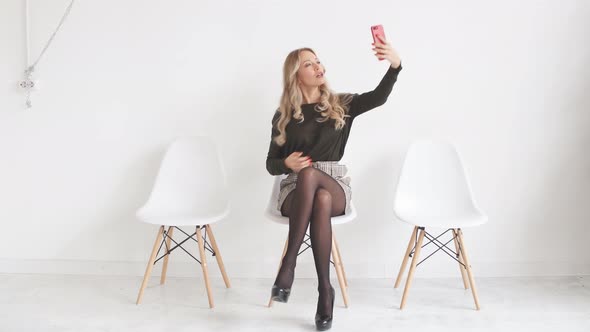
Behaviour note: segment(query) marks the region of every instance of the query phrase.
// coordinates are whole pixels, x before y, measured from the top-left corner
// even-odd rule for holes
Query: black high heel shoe
[[[275,284],[272,286],[271,293],[271,299],[274,301],[278,302],[287,303],[291,292],[291,287],[286,288],[288,287],[282,288],[276,285],[278,279],[279,281],[279,276],[277,276],[277,280],[275,280]],[[294,274],[294,268],[288,270],[288,272]],[[281,272],[280,270],[279,273]]]
[[[291,288],[282,288],[278,287],[276,284],[272,286],[271,294],[272,300],[278,302],[287,303],[288,301],[289,295],[290,297]]]
[[[330,293],[332,297],[332,311],[330,315],[324,314],[325,315],[320,315],[320,314],[316,312],[315,319],[316,329],[319,331],[325,331],[330,329],[332,325],[333,315],[334,302],[335,296],[335,292],[333,287],[330,288]]]

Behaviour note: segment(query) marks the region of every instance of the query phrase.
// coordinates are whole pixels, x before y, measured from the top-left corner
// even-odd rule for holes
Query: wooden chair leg
[[[146,269],[137,299],[136,304],[140,304],[146,287],[150,277],[153,268],[157,253],[160,242],[162,239],[162,235],[164,230],[164,226],[160,226],[153,247]]]
[[[413,247],[413,245],[415,242],[415,238],[418,227],[416,226],[415,226],[411,235],[410,238],[405,255],[402,261],[398,275],[394,285],[394,289],[398,287],[401,281],[403,274],[405,271],[409,257]]]
[[[212,229],[210,225],[206,225],[206,231],[210,239],[211,243],[212,246],[215,253],[215,257],[216,259],[226,287],[227,288],[231,288],[230,280],[229,279],[227,275],[221,254],[214,236]]]
[[[203,238],[201,232],[201,227],[196,226],[196,232],[199,250],[201,262],[201,265],[203,273],[210,308],[214,308],[213,296],[212,295],[209,277],[207,264],[206,259],[204,243]]]
[[[413,276],[418,260],[421,249],[422,243],[424,238],[425,232],[424,228],[420,228],[418,239],[414,253],[406,282],[402,299],[400,306],[400,311],[404,308],[407,298],[408,291],[410,287],[412,282]]]
[[[458,237],[456,229],[453,229],[453,239],[457,254],[457,259],[460,261],[459,266],[464,286],[465,290],[469,288],[468,279],[464,265],[460,265],[464,263],[463,258],[461,252],[460,253],[457,237]]]
[[[285,242],[283,253],[282,253],[280,262],[279,263],[279,267],[277,271],[277,275],[280,270],[282,263],[282,261],[286,253],[288,246],[288,236]],[[271,307],[274,301],[272,299],[272,295],[269,300],[268,307]]]
[[[338,243],[335,236],[333,236],[336,249],[336,253],[338,256],[338,260],[340,261],[340,265],[344,280],[345,286],[348,287],[348,283],[344,267],[343,266],[342,256],[340,252]]]
[[[341,290],[345,306],[345,307],[349,308],[349,301],[346,284],[345,283],[340,261],[337,252],[335,241],[334,233],[333,232],[332,243],[332,257],[334,261],[336,268],[337,275]]]
[[[469,280],[475,304],[477,310],[480,310],[480,306],[475,283],[472,270],[468,258],[464,242],[462,230],[458,228],[458,233],[459,237],[458,239],[460,247],[462,257],[466,267],[467,273]]]
[[[169,225],[168,230],[166,233],[166,248],[167,252],[163,262],[161,278],[160,283],[162,286],[165,282],[167,273],[167,269],[169,260],[170,253],[168,252],[170,248],[171,238],[173,234],[174,227]]]

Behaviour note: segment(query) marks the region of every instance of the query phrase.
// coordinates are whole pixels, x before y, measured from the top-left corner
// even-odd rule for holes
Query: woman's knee
[[[320,188],[316,191],[314,199],[314,207],[321,208],[331,208],[332,204],[332,197],[331,193],[327,190],[322,188]]]
[[[301,169],[297,175],[297,186],[304,186],[311,185],[315,182],[315,178],[317,175],[318,170],[313,168],[314,167],[306,167],[302,169]]]

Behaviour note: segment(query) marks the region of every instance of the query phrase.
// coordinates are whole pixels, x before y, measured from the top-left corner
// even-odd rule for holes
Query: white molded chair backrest
[[[429,140],[418,140],[409,147],[400,175],[394,202],[394,212],[400,219],[418,219],[431,218],[435,220],[442,220],[473,213],[479,210],[472,196],[470,185],[459,155],[453,145],[447,142],[440,142]]]
[[[226,213],[229,208],[228,193],[225,172],[215,143],[209,137],[182,137],[174,141],[167,150],[160,167],[153,189],[147,202],[140,210],[143,215],[175,217],[205,216],[214,216]]]

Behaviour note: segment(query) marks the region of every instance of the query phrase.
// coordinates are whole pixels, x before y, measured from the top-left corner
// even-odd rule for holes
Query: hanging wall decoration
[[[37,81],[33,78],[33,74],[39,62],[51,44],[57,33],[68,16],[75,1],[76,0],[71,0],[57,26],[46,43],[39,55],[34,62],[31,63],[30,49],[29,0],[24,0],[25,4],[25,31],[26,63],[26,67],[24,71],[24,79],[19,82],[19,86],[26,94],[26,108],[32,108],[31,97],[31,93],[37,86]]]

